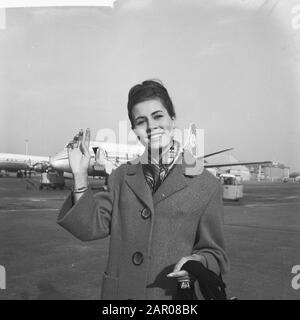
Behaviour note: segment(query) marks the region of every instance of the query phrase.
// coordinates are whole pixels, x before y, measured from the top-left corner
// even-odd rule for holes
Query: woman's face
[[[139,103],[134,106],[132,110],[133,121],[134,125],[134,130],[136,134],[140,139],[141,143],[152,150],[158,150],[161,146],[162,150],[169,146],[172,140],[173,136],[174,126],[175,124],[174,119],[169,116],[167,110],[159,100],[154,99]]]

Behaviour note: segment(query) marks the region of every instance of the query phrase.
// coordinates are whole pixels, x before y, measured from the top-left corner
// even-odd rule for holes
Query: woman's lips
[[[163,133],[154,133],[156,134],[152,134],[148,136],[148,139],[153,140],[153,139],[157,139],[161,137]]]

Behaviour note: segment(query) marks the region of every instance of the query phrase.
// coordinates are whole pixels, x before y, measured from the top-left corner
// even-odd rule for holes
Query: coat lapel
[[[143,203],[154,212],[154,205],[188,186],[187,180],[184,176],[192,177],[201,174],[203,170],[203,163],[199,160],[194,158],[189,151],[185,150],[182,156],[178,158],[174,167],[166,178],[156,191],[153,196],[144,176],[141,162],[141,158],[137,158],[128,165],[127,170],[126,181],[132,190]]]
[[[127,170],[126,181],[129,186],[139,199],[153,212],[154,212],[153,203],[152,193],[145,179],[141,163],[138,163],[134,164],[128,165]]]
[[[153,196],[153,201],[155,206],[158,202],[159,202],[169,197],[173,194],[187,187],[187,184],[183,175],[181,165],[179,164],[175,164],[174,167],[166,178],[156,191]]]
[[[158,189],[153,196],[153,201],[155,206],[159,202],[169,197],[175,193],[185,188],[189,185],[188,180],[184,177],[187,176],[192,177],[200,175],[203,171],[204,167],[202,161],[193,157],[193,156],[188,150],[184,150],[184,151],[178,158],[174,167]]]

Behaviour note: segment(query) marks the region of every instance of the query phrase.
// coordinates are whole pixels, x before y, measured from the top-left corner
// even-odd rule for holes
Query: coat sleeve
[[[71,193],[63,204],[58,216],[57,223],[67,230],[77,238],[83,241],[95,240],[107,237],[110,233],[114,196],[114,186],[115,172],[113,171],[108,180],[108,192],[100,192],[94,195],[90,190],[86,191],[78,201],[74,205],[73,200],[73,196]]]
[[[205,210],[200,219],[197,230],[196,239],[193,250],[193,254],[201,254],[205,259],[206,267],[216,273],[216,274],[225,273],[229,270],[229,262],[225,251],[225,247],[223,231],[224,217],[224,210],[222,200],[222,187],[218,184],[217,188],[215,189],[206,206]]]

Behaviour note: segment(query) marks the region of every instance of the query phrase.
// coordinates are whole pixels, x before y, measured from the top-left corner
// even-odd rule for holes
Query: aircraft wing
[[[227,149],[221,150],[216,152],[204,155],[203,158],[211,157],[211,156],[222,153],[232,150],[233,150],[233,148],[229,148]]]
[[[205,163],[204,166],[206,168],[210,168],[227,167],[235,166],[246,165],[253,165],[257,164],[270,165],[274,162],[270,161],[257,161],[255,162],[244,162],[226,163],[213,164],[211,163]]]

